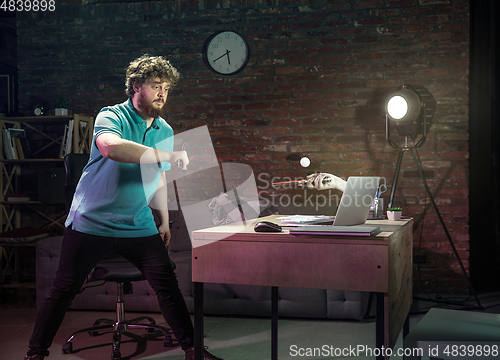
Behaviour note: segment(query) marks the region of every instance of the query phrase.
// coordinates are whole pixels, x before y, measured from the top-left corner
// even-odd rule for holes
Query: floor
[[[279,359],[313,359],[334,360],[345,359],[350,356],[336,356],[334,349],[346,351],[359,349],[360,353],[349,352],[351,356],[360,359],[376,359],[362,350],[375,351],[375,322],[373,318],[360,321],[309,320],[298,319],[279,319]],[[270,319],[258,318],[207,316],[205,320],[205,345],[209,346],[209,351],[226,360],[263,360],[270,359]],[[34,306],[34,297],[30,288],[25,291],[1,288],[0,296],[0,359],[16,360],[24,358],[37,310]],[[114,312],[69,311],[51,347],[51,353],[47,360],[70,360],[83,359],[88,360],[109,359],[111,355],[111,334],[92,337],[86,333],[78,335],[73,341],[75,353],[63,355],[61,350],[66,338],[75,330],[91,326],[94,320],[101,317],[114,317]],[[164,348],[161,336],[157,338],[141,330],[129,331],[121,350],[123,360],[133,359],[184,360],[183,353],[179,347]],[[414,327],[429,308],[435,306],[442,306],[433,301],[426,301],[424,297],[415,297],[409,326]],[[479,295],[479,299],[486,312],[500,314],[500,292]],[[474,307],[478,303],[473,297],[457,306],[446,306],[450,308],[459,309],[468,305]],[[166,326],[160,314],[147,314],[154,317],[159,324]],[[318,347],[323,352],[317,355],[306,352]],[[394,352],[403,345],[401,335],[396,345]],[[394,355],[390,359],[401,359],[403,357]],[[139,314],[129,314],[135,317]]]

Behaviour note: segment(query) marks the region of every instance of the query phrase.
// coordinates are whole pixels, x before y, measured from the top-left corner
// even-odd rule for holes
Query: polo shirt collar
[[[132,116],[132,119],[138,124],[144,124],[146,123],[138,113],[133,104],[131,100],[131,98],[129,98],[127,102],[126,100],[125,106],[129,108],[129,110],[136,116]],[[158,128],[158,118],[155,118],[152,123],[151,126],[151,128]]]

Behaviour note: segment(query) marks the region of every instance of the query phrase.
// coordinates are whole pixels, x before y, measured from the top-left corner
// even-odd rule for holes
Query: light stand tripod
[[[479,300],[472,284],[454,244],[450,234],[449,233],[432,194],[429,188],[422,168],[414,153],[414,149],[420,147],[425,143],[427,132],[427,126],[424,126],[424,134],[414,146],[408,146],[408,138],[405,136],[405,143],[404,147],[400,147],[391,140],[390,135],[390,121],[386,114],[386,139],[389,145],[394,148],[399,150],[398,158],[394,175],[388,207],[388,208],[392,207],[402,160],[405,152],[410,152],[426,191],[450,244],[455,256],[458,261],[464,276],[466,278],[469,288],[477,303],[478,309],[484,309]]]

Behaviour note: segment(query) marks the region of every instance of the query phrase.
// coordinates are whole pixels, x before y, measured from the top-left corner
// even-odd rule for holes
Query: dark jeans
[[[160,236],[156,235],[142,238],[114,238],[90,235],[82,233],[66,228],[63,239],[60,261],[54,282],[47,297],[39,310],[30,341],[28,355],[33,355],[37,354],[45,356],[49,354],[48,350],[69,306],[84,284],[85,280],[98,261],[111,254],[118,254],[124,257],[141,270],[149,283],[156,293],[162,314],[184,350],[193,346],[194,340],[194,331],[189,312],[179,289],[177,279],[171,265],[167,250]]]

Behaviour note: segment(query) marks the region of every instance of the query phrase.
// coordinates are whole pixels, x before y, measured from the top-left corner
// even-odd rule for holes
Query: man
[[[175,273],[172,268],[166,247],[170,240],[165,173],[173,163],[186,170],[189,161],[185,151],[173,151],[173,130],[160,116],[164,110],[169,90],[177,83],[180,73],[164,58],[145,55],[130,63],[126,73],[126,91],[129,98],[126,102],[102,109],[96,118],[91,155],[78,184],[66,222],[59,267],[53,285],[38,314],[25,360],[42,360],[49,354],[48,350],[70,304],[83,285],[87,276],[98,261],[111,253],[119,253],[141,270],[157,295],[161,311],[185,353],[185,360],[194,359],[194,331],[186,305],[179,289]],[[150,170],[146,180],[141,177],[141,165],[158,169],[152,179]],[[204,358],[215,360],[220,359],[205,351]],[[156,213],[159,224],[155,223],[152,207]]]

